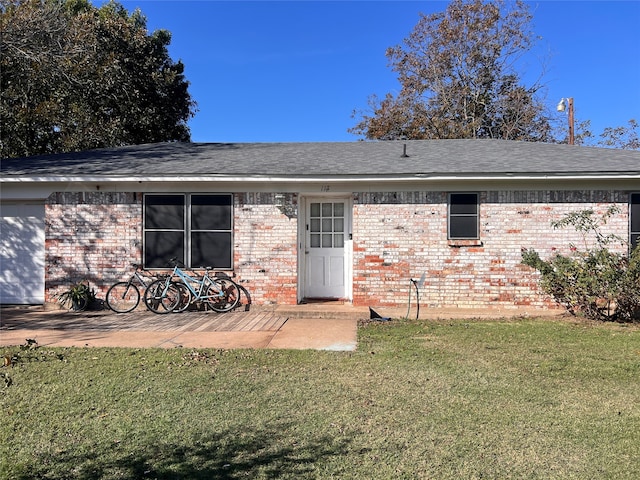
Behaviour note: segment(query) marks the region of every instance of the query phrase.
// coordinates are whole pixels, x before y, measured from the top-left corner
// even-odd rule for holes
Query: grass
[[[4,354],[13,359],[13,366],[0,370],[8,386],[0,389],[0,479],[232,479],[247,478],[456,479],[503,478],[534,479],[636,478],[640,453],[640,331],[637,326],[534,320],[508,321],[375,322],[360,328],[358,352],[333,352],[270,350],[51,349],[40,348],[5,349]]]

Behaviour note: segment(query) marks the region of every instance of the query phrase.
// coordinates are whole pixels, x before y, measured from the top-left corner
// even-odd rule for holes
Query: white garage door
[[[26,204],[1,204],[0,209],[0,304],[44,304],[44,270],[45,248],[44,219],[44,205]]]

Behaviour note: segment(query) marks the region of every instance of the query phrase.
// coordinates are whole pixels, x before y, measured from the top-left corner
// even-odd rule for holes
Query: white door
[[[349,204],[347,199],[319,199],[308,199],[306,203],[305,234],[305,298],[337,299],[345,298],[347,294],[347,275],[349,271],[347,264],[346,243],[350,226]]]
[[[0,209],[0,304],[44,304],[44,284],[45,270],[44,266],[45,258],[44,205],[26,204],[1,204]]]

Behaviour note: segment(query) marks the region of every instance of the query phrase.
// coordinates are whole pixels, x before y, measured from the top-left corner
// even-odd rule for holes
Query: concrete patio
[[[370,319],[369,307],[359,307],[339,302],[330,302],[287,306],[252,306],[250,311],[237,311],[220,314],[213,312],[185,312],[177,314],[158,315],[141,308],[129,314],[117,314],[109,310],[77,312],[62,310],[46,310],[40,306],[0,306],[0,347],[25,344],[27,338],[36,340],[40,346],[67,347],[196,348],[241,348],[306,349],[352,351],[357,347],[357,320]],[[548,311],[515,309],[509,310],[437,309],[422,307],[419,319],[468,318],[498,318],[536,316],[556,316],[562,314],[561,310]],[[396,319],[416,317],[416,309],[397,308],[391,309],[381,307],[374,309],[379,315]]]
[[[366,311],[348,306],[342,306],[331,313],[307,310],[309,317],[305,317],[303,308],[296,312],[254,308],[250,311],[239,311],[220,314],[213,312],[185,312],[178,314],[158,315],[142,309],[126,314],[117,314],[108,310],[98,311],[72,312],[59,310],[47,311],[40,307],[0,307],[0,346],[21,345],[28,339],[36,340],[40,346],[63,347],[91,347],[172,348],[176,347],[195,348],[276,348],[348,351],[355,350],[357,343],[357,321]]]

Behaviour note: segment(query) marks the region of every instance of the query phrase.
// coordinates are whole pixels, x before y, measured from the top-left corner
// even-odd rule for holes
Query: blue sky
[[[366,109],[369,95],[383,96],[388,92],[397,92],[399,85],[385,58],[386,48],[401,43],[418,21],[420,11],[426,14],[445,10],[447,1],[218,1],[134,0],[120,2],[131,12],[138,6],[147,18],[149,31],[164,28],[173,34],[169,53],[173,59],[183,61],[192,96],[198,104],[198,112],[190,122],[193,142],[250,142],[355,141],[358,137],[347,132],[357,121],[350,117],[353,111]],[[536,79],[543,70],[544,96],[552,112],[561,97],[574,97],[576,121],[591,119],[593,132],[598,135],[604,128],[625,125],[632,117],[640,122],[640,1],[547,1],[528,2],[533,12],[533,31],[542,38],[519,72],[526,79]],[[566,117],[558,113],[559,121],[566,125]]]

